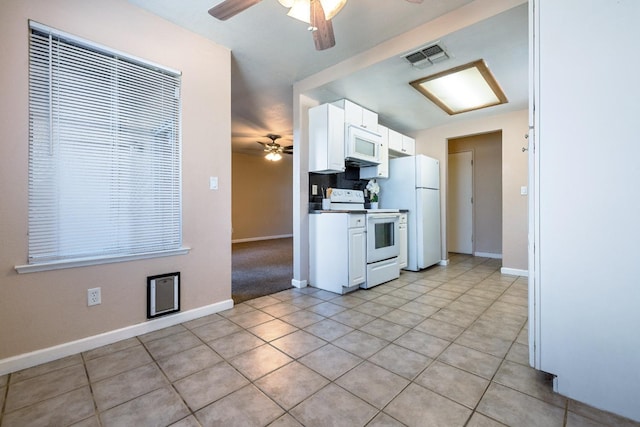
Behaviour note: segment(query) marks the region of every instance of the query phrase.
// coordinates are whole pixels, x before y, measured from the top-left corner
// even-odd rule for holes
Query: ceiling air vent
[[[450,58],[446,52],[439,44],[435,43],[419,49],[404,56],[405,59],[414,66],[418,68],[423,68]]]

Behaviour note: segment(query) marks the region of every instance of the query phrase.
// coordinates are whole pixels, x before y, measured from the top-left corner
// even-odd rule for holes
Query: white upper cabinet
[[[345,171],[345,153],[344,110],[332,104],[323,104],[309,109],[309,171],[319,173],[337,173]]]
[[[389,129],[388,148],[390,152],[390,157],[407,156],[415,155],[415,139],[409,137],[391,129]]]
[[[380,164],[376,166],[360,167],[360,179],[383,178],[389,178],[389,165],[388,138],[390,129],[379,124],[376,131],[383,137],[379,151],[379,156]]]
[[[378,114],[348,100],[344,99],[332,103],[335,105],[343,109],[345,114],[345,123],[357,125],[375,132],[378,127]]]

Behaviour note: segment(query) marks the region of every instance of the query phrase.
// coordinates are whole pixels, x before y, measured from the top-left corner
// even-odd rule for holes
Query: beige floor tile
[[[398,297],[392,295],[389,293],[380,296],[372,300],[373,302],[389,306],[389,307],[398,308],[408,303],[410,301],[407,299]]]
[[[491,355],[466,347],[458,345],[454,343],[445,350],[438,358],[438,360],[480,376],[487,379],[491,379],[501,364],[501,359]]]
[[[312,294],[315,298],[321,299],[324,301],[329,301],[339,296],[333,292],[329,292],[324,290],[320,290],[316,289],[316,290],[317,291]]]
[[[593,420],[587,418],[569,411],[567,415],[565,427],[607,427],[612,425],[610,424],[604,424],[597,421]]]
[[[312,295],[304,295],[293,298],[291,301],[290,299],[291,304],[301,308],[307,308],[324,302],[324,300],[317,298]]]
[[[217,339],[208,343],[209,346],[217,353],[225,359],[230,359],[238,355],[264,344],[265,342],[251,333],[242,330],[242,331]]]
[[[353,309],[350,309],[331,316],[331,319],[356,329],[361,327],[375,319],[375,316],[360,312]]]
[[[387,294],[389,295],[401,298],[408,300],[412,300],[422,295],[422,294],[423,293],[410,290],[405,287],[404,287],[397,289],[390,292]]]
[[[244,328],[249,328],[266,322],[274,319],[274,317],[262,311],[258,310],[254,310],[249,312],[230,316],[227,316],[227,319],[240,326]]]
[[[69,425],[80,421],[92,416],[95,411],[91,392],[88,386],[86,386],[57,396],[47,400],[41,401],[33,405],[11,412],[5,414],[2,420],[2,426],[56,426]]]
[[[308,308],[308,312],[309,311],[319,314],[323,316],[328,317],[332,316],[336,314],[347,310],[347,308],[343,306],[335,304],[327,301],[317,305]]]
[[[385,413],[381,412],[369,423],[368,422],[367,427],[404,427],[405,425],[394,419]]]
[[[7,385],[8,383],[8,381],[9,375],[0,375],[0,387],[3,387]]]
[[[472,409],[477,405],[485,391],[489,385],[490,381],[449,365],[437,361],[432,364],[421,374],[415,380],[416,383],[437,393],[468,407]]]
[[[304,330],[325,340],[330,342],[354,330],[352,327],[343,324],[335,321],[331,319],[326,319],[305,328]]]
[[[234,323],[226,319],[224,319],[216,322],[209,323],[193,328],[191,331],[203,341],[207,343],[216,339],[233,334],[234,333],[242,331],[242,328]]]
[[[189,415],[189,411],[182,400],[170,386],[167,386],[156,390],[108,410],[100,414],[100,418],[104,427],[168,425],[181,419]]]
[[[429,318],[415,326],[415,330],[449,341],[454,341],[464,330],[464,328],[448,323]]]
[[[171,427],[201,427],[201,425],[193,415],[189,415],[189,416],[178,421],[170,426]]]
[[[291,414],[286,413],[268,426],[271,427],[304,427],[297,420],[290,415]]]
[[[381,316],[389,312],[394,310],[394,308],[389,306],[371,301],[368,301],[358,306],[354,307],[354,310],[376,317]]]
[[[280,302],[281,301],[269,295],[264,296],[247,301],[246,300],[246,304],[258,309],[260,309],[267,306],[275,304]]]
[[[411,328],[424,321],[427,317],[417,314],[398,309],[396,309],[380,317],[385,320],[386,320]]]
[[[99,419],[97,415],[96,415],[91,416],[91,417],[70,425],[70,427],[101,427]]]
[[[137,337],[141,342],[145,343],[172,335],[188,330],[182,325],[175,325],[170,327],[165,328],[142,335]]]
[[[333,344],[357,356],[365,359],[371,356],[389,344],[389,341],[378,338],[364,332],[356,330],[344,336],[333,341]]]
[[[510,361],[524,365],[529,366],[529,349],[528,345],[521,344],[516,342],[514,342],[511,348],[505,357],[505,359]]]
[[[364,362],[336,380],[336,384],[351,392],[363,400],[379,409],[383,408],[409,384],[409,380],[392,373],[378,366],[368,362]]]
[[[511,388],[559,407],[564,408],[567,403],[567,399],[553,391],[553,378],[551,375],[517,363],[508,361],[504,361],[494,377],[493,381]]]
[[[301,357],[317,349],[326,344],[326,341],[304,331],[298,331],[278,339],[271,342],[272,345],[288,355],[296,359]]]
[[[85,361],[97,358],[129,348],[140,345],[140,340],[136,337],[123,340],[107,345],[96,348],[92,350],[87,351],[82,354]]]
[[[249,385],[198,411],[195,415],[203,426],[246,427],[260,427],[268,425],[282,415],[285,411],[261,392],[254,385]]]
[[[92,385],[93,394],[99,411],[104,411],[125,402],[160,388],[168,385],[168,383],[158,367],[152,363],[97,382]]]
[[[266,344],[246,352],[235,358],[230,360],[231,364],[250,380],[253,381],[293,361],[290,357],[268,344]]]
[[[487,353],[500,358],[504,358],[504,357],[510,348],[513,340],[507,340],[492,336],[479,333],[469,328],[458,337],[455,341],[455,343]]]
[[[305,310],[301,310],[281,317],[281,321],[282,320],[298,328],[302,329],[313,324],[325,319],[325,317],[315,313]]]
[[[477,412],[475,412],[472,416],[466,427],[504,427],[505,425],[488,417]]]
[[[306,427],[354,427],[365,426],[378,412],[375,408],[341,388],[334,384],[330,384],[291,410],[290,412],[300,423]]]
[[[158,360],[197,346],[202,344],[202,340],[195,335],[190,331],[186,330],[186,331],[152,341],[145,343],[147,349],[154,359]]]
[[[263,377],[254,383],[268,396],[284,408],[288,410],[298,404],[329,383],[328,380],[305,366],[297,362],[293,362]]]
[[[190,408],[195,411],[249,384],[249,381],[226,362],[222,362],[207,369],[200,371],[174,383],[174,386]],[[214,387],[210,386],[213,384],[217,385]]]
[[[446,348],[451,344],[450,342],[415,330],[411,330],[394,341],[394,343],[424,355],[431,358],[435,358]]]
[[[414,301],[434,307],[443,308],[449,305],[453,301],[448,299],[447,299],[430,295],[431,294],[426,294],[414,299]]]
[[[428,305],[420,302],[415,301],[411,301],[399,307],[399,309],[426,317],[429,317],[441,309],[435,306]]]
[[[473,411],[431,391],[422,387],[412,383],[384,409],[384,412],[408,426],[444,426],[451,427],[464,426]]]
[[[563,409],[499,384],[492,383],[478,406],[477,411],[489,417],[511,426],[518,426],[555,427],[563,425],[564,413]]]
[[[433,360],[423,355],[394,344],[390,344],[369,358],[369,361],[405,378],[409,379],[413,379],[429,365]]]
[[[376,319],[361,327],[360,330],[369,334],[388,341],[393,341],[408,331],[409,331],[409,328],[383,319]]]
[[[82,364],[83,360],[80,354],[70,356],[66,357],[16,372],[11,374],[11,384],[14,384],[24,380],[36,377],[60,369],[76,365]],[[0,386],[5,385],[6,383],[6,377],[4,381],[4,385],[0,379]]]
[[[193,329],[197,327],[202,326],[206,324],[214,323],[220,321],[224,319],[223,317],[216,313],[198,318],[193,320],[182,323],[183,326],[188,329]]]
[[[454,310],[448,308],[444,308],[439,311],[431,316],[432,319],[438,320],[465,328],[469,326],[477,319],[478,315],[471,313],[467,313]]]
[[[268,342],[281,337],[289,334],[298,330],[298,328],[294,326],[279,319],[277,319],[258,325],[247,330],[260,338],[265,341]]]
[[[296,311],[301,310],[301,308],[292,304],[288,302],[281,302],[261,308],[261,312],[262,311],[270,315],[278,318]]]
[[[299,362],[325,377],[331,380],[334,380],[361,363],[363,359],[356,356],[331,344],[328,344],[314,351],[299,359]]]
[[[222,361],[223,359],[206,345],[202,344],[198,346],[173,355],[163,359],[158,360],[158,364],[167,377],[172,382],[185,377]]]
[[[481,317],[466,331],[481,334],[486,336],[495,337],[509,342],[510,343],[514,341],[518,335],[521,329],[521,325],[509,325],[504,322],[484,319]]]
[[[81,364],[60,369],[15,383],[11,382],[8,391],[5,404],[5,411],[10,412],[56,396],[82,387],[89,384],[83,364]]]
[[[235,304],[231,309],[220,312],[218,314],[226,318],[232,316],[241,314],[257,310],[247,303]],[[273,297],[277,296],[274,293]]]
[[[601,410],[569,398],[568,407],[569,411],[589,419],[609,426],[624,427],[640,427],[640,422],[636,422],[615,414]]]

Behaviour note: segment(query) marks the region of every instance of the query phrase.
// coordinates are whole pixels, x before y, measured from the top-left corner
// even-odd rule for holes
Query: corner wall
[[[6,0],[0,3],[0,35],[3,41],[0,58],[3,68],[0,78],[0,191],[2,198],[0,210],[0,360],[146,322],[146,276],[181,271],[181,300],[182,312],[230,300],[231,292],[230,216],[231,212],[230,71],[230,51],[121,0],[50,0]],[[18,275],[13,266],[27,264],[28,199],[28,19],[178,70],[182,70],[182,137],[183,245],[192,249],[188,255],[168,257]],[[87,307],[87,288],[102,287],[102,305]],[[219,176],[220,189],[212,192],[208,186],[209,176]]]
[[[447,195],[446,186],[448,155],[448,139],[502,130],[502,215],[503,219],[502,234],[503,272],[526,275],[528,262],[527,248],[528,236],[528,217],[527,196],[520,196],[520,187],[528,184],[528,159],[527,152],[523,152],[521,148],[527,146],[526,135],[528,131],[528,110],[520,111],[454,123],[424,130],[415,134],[416,142],[416,152],[430,156],[440,160],[442,241],[442,259],[448,259],[446,243]]]

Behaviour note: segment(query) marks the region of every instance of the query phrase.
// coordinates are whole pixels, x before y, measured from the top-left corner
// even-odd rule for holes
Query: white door
[[[472,151],[466,151],[462,152],[449,154],[448,159],[448,187],[447,232],[447,236],[448,251],[458,253],[469,254],[473,254],[473,155]]]

